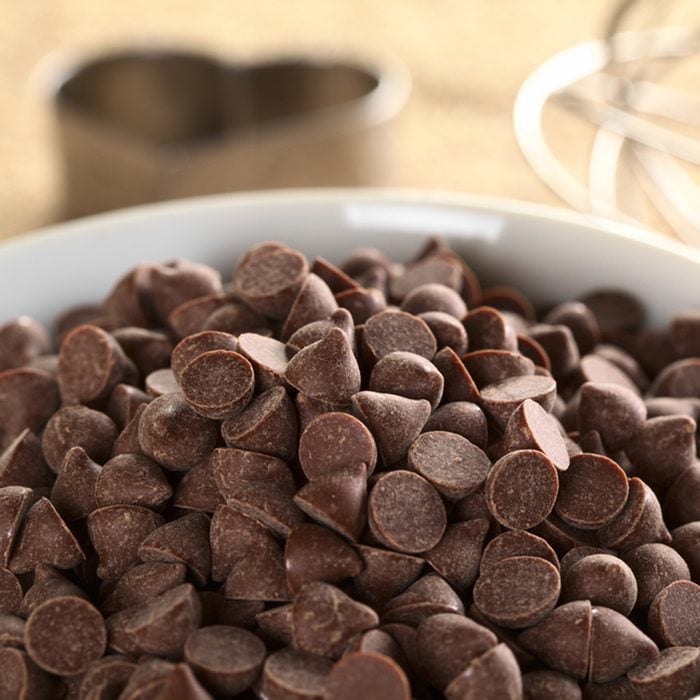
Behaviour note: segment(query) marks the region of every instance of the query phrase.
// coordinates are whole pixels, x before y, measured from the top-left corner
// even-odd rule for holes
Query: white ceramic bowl
[[[568,299],[597,286],[617,286],[637,293],[647,305],[651,323],[661,323],[677,310],[700,304],[700,253],[649,232],[621,224],[536,205],[440,193],[355,189],[351,190],[319,190],[237,194],[171,202],[101,215],[43,230],[0,244],[0,323],[22,313],[49,322],[70,305],[101,300],[118,277],[134,263],[184,257],[214,265],[229,277],[234,261],[250,244],[269,239],[281,240],[308,253],[338,260],[356,246],[375,245],[398,259],[408,259],[429,234],[445,234],[486,283],[507,283],[518,287],[539,304]]]

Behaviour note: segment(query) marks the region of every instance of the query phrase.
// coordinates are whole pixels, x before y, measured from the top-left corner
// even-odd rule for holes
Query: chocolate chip
[[[417,557],[381,549],[360,545],[356,548],[363,561],[363,568],[353,580],[360,599],[375,607],[380,606],[404,591],[418,578],[424,566],[423,560]]]
[[[648,622],[650,630],[660,642],[667,646],[700,646],[700,586],[694,582],[677,580],[669,584],[656,595],[649,609]]]
[[[0,372],[0,450],[4,451],[20,433],[28,429],[36,435],[40,434],[45,425],[59,407],[59,394],[57,382],[48,372],[30,368],[19,368]]]
[[[106,613],[116,612],[134,606],[139,606],[149,602],[164,593],[185,582],[187,567],[181,562],[148,561],[142,564],[138,564],[126,572],[116,583],[112,591],[102,602],[101,609]]]
[[[489,528],[489,521],[481,519],[447,525],[446,531],[438,544],[422,555],[432,568],[444,577],[446,581],[458,591],[466,591],[472,586],[478,574],[480,557]]]
[[[298,423],[295,408],[284,387],[274,387],[259,395],[237,416],[223,422],[221,431],[227,446],[264,453],[289,461],[295,456],[298,430]]]
[[[238,342],[235,336],[228,333],[217,331],[203,331],[185,337],[173,348],[171,359],[171,366],[174,373],[179,378],[190,363],[200,355],[215,350],[226,350],[234,352],[238,349]]]
[[[78,565],[86,559],[83,551],[68,527],[47,498],[41,498],[29,509],[24,517],[8,567],[12,571],[19,574],[31,571],[40,563],[52,565],[59,569],[68,569]]]
[[[141,417],[147,405],[142,403],[136,410],[133,417],[126,425],[114,442],[111,453],[112,457],[124,454],[137,454],[141,453],[141,447],[138,438],[138,428]]]
[[[193,298],[175,307],[169,314],[167,319],[169,327],[173,329],[180,339],[202,331],[207,320],[212,314],[228,302],[227,295],[220,293],[214,293]]]
[[[688,522],[700,520],[700,462],[696,461],[680,473],[671,485],[666,495],[663,505],[664,514],[667,522],[672,526],[682,525]]]
[[[0,567],[0,615],[18,615],[22,601],[23,593],[22,588],[16,576],[8,569]]]
[[[209,418],[221,420],[231,418],[239,413],[248,403],[252,397],[255,384],[254,368],[246,358],[238,353],[226,350],[213,350],[199,355],[189,362],[180,375],[183,395],[192,408],[199,413]]]
[[[442,405],[433,412],[424,426],[424,431],[445,431],[461,435],[481,449],[486,448],[487,438],[487,422],[482,410],[476,404],[465,401],[458,401]]]
[[[0,613],[0,648],[5,647],[12,647],[24,650],[24,639],[25,621],[16,615]]]
[[[21,431],[0,456],[0,487],[9,486],[24,486],[32,488],[51,486],[55,475],[49,468],[45,461],[42,450],[41,443],[29,429]]]
[[[361,651],[347,654],[335,665],[325,679],[323,700],[351,700],[360,697],[370,700],[410,700],[411,694],[409,682],[402,668],[392,659],[384,655],[370,652]]]
[[[284,491],[293,492],[295,487],[293,477],[286,463],[278,457],[253,451],[234,448],[216,448],[211,456],[212,468],[215,482],[224,500],[232,498],[244,491],[249,485],[264,481],[269,482]]]
[[[524,696],[525,700],[548,700],[553,697],[562,700],[581,700],[582,696],[581,689],[575,680],[564,674],[555,671],[546,670],[532,671],[522,676]]]
[[[442,613],[451,613],[464,614],[464,606],[459,596],[441,576],[430,573],[420,578],[407,588],[404,592],[388,601],[381,611],[382,622],[396,622],[416,626],[429,617]]]
[[[114,421],[119,430],[123,430],[127,424],[131,421],[140,406],[150,402],[152,396],[138,388],[127,384],[118,384],[112,392],[106,410],[107,415]]]
[[[587,382],[602,384],[611,384],[618,385],[633,392],[640,391],[634,381],[623,371],[607,359],[597,354],[588,354],[582,358],[575,373],[580,384]]]
[[[238,299],[231,299],[211,313],[202,326],[201,331],[213,331],[236,335],[246,332],[255,332],[262,333],[267,331],[268,321],[259,313]]]
[[[494,287],[485,288],[482,292],[481,304],[493,307],[500,311],[518,315],[527,321],[534,321],[536,317],[535,311],[530,301],[524,294],[514,287],[506,286],[492,286]]]
[[[446,403],[467,401],[477,403],[480,398],[479,389],[458,355],[451,348],[447,347],[439,351],[433,359],[433,363],[444,377],[444,383],[443,402]]]
[[[696,521],[679,527],[672,531],[672,547],[681,555],[688,565],[692,580],[696,582],[700,582],[700,521]]]
[[[556,500],[559,487],[558,471],[552,461],[544,454],[535,450],[517,450],[506,455],[497,461],[489,473],[486,483],[486,496],[489,509],[495,518],[506,527],[517,529],[528,529],[542,522],[551,512]]]
[[[598,530],[597,535],[600,545],[619,550],[630,549],[645,543],[663,540],[671,537],[665,527],[661,511],[661,507],[653,491],[640,479],[634,477],[629,480],[629,493],[626,504],[620,513],[608,524]]]
[[[644,312],[639,301],[633,296],[623,290],[615,289],[601,289],[587,294],[580,299],[593,313],[602,331],[634,331],[641,325],[644,319]]]
[[[346,413],[330,412],[321,414],[311,421],[301,435],[298,453],[299,461],[306,477],[312,481],[336,470],[351,467],[361,463],[366,464],[369,474],[374,470],[377,458],[377,449],[373,436],[366,426],[355,417]]]
[[[640,607],[648,607],[659,592],[673,581],[690,579],[690,574],[687,564],[679,554],[669,546],[659,543],[648,543],[627,551],[622,557],[634,573],[638,584],[638,595],[636,605]]]
[[[60,685],[49,675],[37,666],[27,654],[19,649],[7,648],[0,648],[0,676],[3,680],[3,693],[7,700],[18,698],[41,698],[60,697],[61,690]]]
[[[544,539],[524,530],[509,530],[497,536],[490,541],[483,552],[480,563],[480,569],[484,571],[497,562],[516,556],[523,556],[538,557],[550,562],[554,567],[559,568],[559,560],[554,550]]]
[[[456,317],[442,311],[427,311],[418,314],[418,317],[426,323],[433,334],[436,340],[438,350],[448,346],[461,356],[468,350],[468,339],[463,325]]]
[[[170,675],[176,666],[171,662],[153,657],[145,657],[137,662],[136,667],[120,697],[120,700],[150,700],[154,695],[157,699],[164,690]]]
[[[217,424],[194,411],[181,394],[167,394],[153,400],[143,411],[138,426],[138,438],[143,453],[165,468],[173,471],[186,471],[207,456],[214,448],[218,435]]]
[[[285,565],[289,589],[294,593],[298,592],[304,584],[316,581],[335,583],[360,574],[363,568],[363,561],[351,545],[329,530],[318,525],[307,523],[303,523],[293,527],[285,544]]]
[[[274,644],[291,645],[293,641],[292,636],[292,611],[293,605],[289,603],[264,610],[255,616],[256,621],[264,639]]]
[[[552,363],[544,347],[535,339],[523,334],[517,334],[517,351],[532,361],[536,367],[543,368],[551,372]]]
[[[332,658],[338,658],[346,645],[355,634],[377,626],[379,621],[374,610],[354,600],[332,585],[320,582],[312,582],[304,585],[296,596],[293,604],[292,617],[293,634],[295,646],[303,651]]]
[[[422,664],[431,683],[441,689],[447,686],[468,667],[470,663],[498,643],[496,636],[489,630],[466,617],[449,613],[443,613],[427,618],[418,626],[417,645]]]
[[[281,338],[286,341],[295,331],[309,323],[329,318],[338,307],[337,303],[332,292],[324,280],[313,273],[309,273],[305,279],[293,303],[284,323],[281,333]]]
[[[112,420],[103,413],[83,406],[67,406],[57,411],[50,419],[43,434],[42,445],[44,456],[49,466],[57,473],[67,452],[74,446],[82,447],[89,457],[100,465],[108,460],[114,443],[117,437],[117,430]]]
[[[127,326],[113,331],[111,335],[118,343],[128,358],[136,365],[143,377],[154,371],[168,366],[173,347],[170,339],[166,333],[154,330],[132,326]]]
[[[463,319],[467,312],[467,307],[463,300],[455,290],[441,283],[434,282],[420,285],[414,288],[402,298],[401,309],[409,313],[416,315],[426,312],[441,312],[446,313],[459,320]]]
[[[276,602],[286,602],[293,599],[287,585],[283,550],[272,538],[259,542],[256,547],[251,547],[232,569],[224,585],[223,592],[226,597],[243,600],[258,600]]]
[[[518,353],[505,350],[488,349],[468,353],[462,358],[466,368],[477,385],[481,387],[513,377],[534,374],[534,365],[531,360]]]
[[[181,657],[187,638],[200,626],[201,616],[201,604],[193,586],[189,584],[183,584],[162,594],[148,603],[116,613],[107,619],[107,626],[110,649],[119,652],[133,654],[150,654],[166,658],[176,658]]]
[[[402,470],[397,470],[380,476],[369,494],[368,505],[368,518],[373,534],[386,546],[402,552],[413,553],[425,551],[435,546],[443,535],[446,525],[446,515],[444,506],[436,489],[426,480],[417,474]]]
[[[175,491],[172,502],[175,507],[187,510],[198,510],[213,513],[219,505],[223,504],[224,500],[217,485],[214,471],[215,451],[184,474]]]
[[[635,666],[651,660],[658,656],[658,649],[652,640],[624,616],[613,610],[603,607],[597,606],[592,608],[592,624],[590,656],[589,679],[597,684],[614,680]]]
[[[600,342],[601,334],[597,319],[591,309],[582,302],[572,301],[559,304],[552,309],[543,319],[545,323],[555,325],[563,325],[569,328],[577,344],[579,350],[582,355],[589,353]]]
[[[79,520],[86,517],[93,510],[97,507],[96,498],[96,485],[102,470],[87,454],[82,447],[74,447],[67,452],[61,464],[60,470],[51,491],[50,498],[54,506],[61,516],[68,522]]]
[[[649,380],[645,371],[633,356],[618,346],[600,343],[595,349],[595,354],[606,359],[627,375],[641,391],[647,390],[649,384]]]
[[[410,352],[431,360],[437,350],[436,340],[426,323],[420,319],[408,313],[401,311],[386,310],[373,315],[365,324],[362,340],[363,348],[371,364],[375,364],[378,360],[392,352],[399,351]]]
[[[107,634],[104,621],[99,611],[86,600],[76,597],[58,597],[47,601],[34,609],[28,619],[25,630],[25,642],[28,654],[39,667],[51,673],[64,676],[77,675],[86,671],[89,666],[103,655],[107,644]]]
[[[532,449],[540,451],[546,455],[561,472],[568,469],[570,460],[566,445],[558,424],[555,418],[534,401],[527,399],[513,412],[507,423],[503,439],[503,447],[506,452],[524,449]]]
[[[624,508],[628,498],[629,488],[626,473],[612,460],[603,456],[584,453],[571,458],[569,469],[561,473],[559,493],[554,511],[568,524],[581,529],[597,529],[611,522]]]
[[[488,618],[502,626],[517,629],[532,626],[545,617],[555,607],[560,591],[560,579],[558,569],[540,557],[517,556],[507,558],[494,563],[482,572],[474,587],[474,601],[477,608]]]
[[[410,446],[420,433],[430,414],[430,403],[424,399],[416,400],[390,394],[368,391],[362,391],[352,397],[353,404],[364,418],[374,437],[379,452],[386,465],[392,465],[405,457]]]
[[[99,557],[98,576],[107,581],[118,579],[132,567],[138,563],[138,548],[145,537],[163,524],[163,517],[143,507],[115,505],[100,508],[92,512],[88,517],[87,522],[90,539]]]
[[[265,610],[265,603],[261,601],[248,601],[227,599],[220,593],[212,591],[200,591],[199,596],[202,607],[202,626],[208,626],[219,624],[250,629],[255,628],[257,616]]]
[[[155,561],[184,563],[195,581],[201,586],[205,585],[209,578],[211,567],[211,551],[209,545],[209,531],[210,521],[206,514],[199,512],[194,512],[160,526],[143,539],[138,549],[138,555],[142,561]]]
[[[273,653],[266,660],[264,665],[262,683],[262,691],[267,698],[285,700],[320,700],[323,696],[323,685],[325,677],[333,666],[333,662],[326,658],[289,647]]]
[[[239,336],[238,341],[239,352],[250,361],[254,369],[256,388],[265,390],[278,385],[284,385],[288,362],[285,344],[274,338],[270,338],[256,333],[244,333]]]
[[[347,290],[358,288],[357,282],[345,272],[321,256],[317,256],[312,260],[311,273],[315,274],[325,282],[334,294]]]
[[[149,398],[156,398],[165,394],[172,393],[180,393],[180,385],[176,376],[172,370],[168,368],[164,368],[155,371],[146,376],[144,383]]]
[[[264,644],[253,634],[241,628],[219,625],[202,628],[193,632],[187,640],[184,650],[186,659],[202,682],[213,693],[232,696],[242,692],[253,684],[259,674],[265,659],[266,651]]]
[[[608,384],[586,383],[581,387],[578,414],[580,432],[584,433],[595,429],[600,435],[606,449],[612,452],[625,448],[627,444],[634,441],[637,433],[642,429],[646,416],[646,407],[638,394],[618,385]]]
[[[302,511],[296,506],[290,493],[277,485],[261,481],[247,486],[228,500],[228,504],[236,510],[256,519],[284,538],[288,537],[293,527],[304,520]]]
[[[543,347],[549,359],[551,372],[558,381],[565,380],[578,365],[580,360],[579,350],[571,330],[565,325],[538,324],[527,328],[527,334]]]
[[[82,697],[99,699],[113,697],[118,697],[127,684],[136,667],[135,663],[130,661],[125,657],[116,655],[104,658],[92,664],[81,680],[79,691]]]
[[[385,310],[387,306],[386,299],[384,292],[379,289],[371,288],[359,288],[341,292],[335,295],[338,306],[348,311],[351,315],[355,324],[363,324],[371,317],[380,312]]]
[[[403,273],[392,280],[390,286],[391,296],[398,300],[402,300],[412,291],[426,284],[437,283],[457,291],[461,291],[460,269],[456,262],[448,258],[442,258],[431,256],[407,266]]]
[[[637,600],[638,585],[633,570],[622,560],[612,555],[604,554],[594,554],[584,557],[569,567],[562,579],[562,602],[590,599],[592,605],[608,607],[624,615],[629,615]]]
[[[483,484],[491,466],[488,456],[479,448],[461,436],[454,433],[439,431],[422,433],[412,444],[408,452],[408,466],[429,481],[442,496],[456,501],[473,492]]]
[[[671,320],[670,328],[671,338],[676,354],[680,358],[700,356],[700,314],[697,309],[690,309],[683,312],[676,313]]]
[[[459,700],[466,697],[478,697],[487,700],[495,700],[499,698],[510,700],[516,700],[522,697],[522,679],[517,661],[508,647],[504,644],[498,644],[471,662],[467,668],[451,682],[445,690],[445,696],[447,700]]]
[[[439,404],[443,394],[444,380],[442,375],[432,363],[423,357],[410,352],[396,351],[382,357],[373,368],[371,373],[369,387],[373,391],[395,394],[414,399],[425,399],[430,402],[433,409]]]
[[[502,314],[495,308],[488,306],[481,306],[470,311],[464,320],[464,324],[469,340],[470,351],[489,349],[497,349],[514,350],[518,347],[514,330],[506,322]]]
[[[637,697],[662,700],[682,700],[694,696],[700,689],[700,649],[687,647],[674,647],[662,650],[657,658],[647,663],[632,669],[628,672],[627,676]]]
[[[38,322],[27,316],[20,316],[0,326],[0,371],[25,366],[39,356],[50,352],[51,342],[47,330]]]
[[[499,426],[504,429],[511,416],[523,401],[530,399],[538,403],[548,412],[552,409],[556,395],[556,382],[549,376],[525,375],[526,376],[513,377],[487,386],[482,389],[480,394],[482,407],[487,414],[494,419]]]

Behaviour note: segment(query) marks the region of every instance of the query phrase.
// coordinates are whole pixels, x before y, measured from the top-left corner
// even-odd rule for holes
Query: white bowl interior
[[[0,323],[24,313],[48,323],[71,305],[100,301],[120,275],[137,263],[184,257],[213,265],[229,278],[234,261],[248,246],[267,239],[280,240],[307,253],[338,261],[357,246],[376,246],[398,260],[407,260],[430,234],[444,234],[487,284],[510,284],[524,291],[538,306],[569,299],[597,286],[617,287],[636,293],[648,307],[650,323],[663,323],[674,311],[700,304],[700,254],[651,233],[618,224],[538,206],[453,195],[373,190],[319,190],[228,195],[154,205],[93,217],[12,240],[0,246]]]

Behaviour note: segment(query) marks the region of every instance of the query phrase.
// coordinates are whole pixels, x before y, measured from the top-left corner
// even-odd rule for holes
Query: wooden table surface
[[[537,178],[519,153],[511,124],[513,99],[526,76],[547,57],[569,46],[600,35],[613,4],[611,0],[311,0],[288,2],[281,0],[71,0],[3,0],[0,27],[0,160],[3,176],[0,191],[0,237],[16,234],[56,220],[62,191],[53,142],[51,106],[47,96],[46,57],[55,52],[92,53],[104,49],[152,42],[204,49],[224,57],[248,59],[300,52],[335,51],[359,57],[381,49],[404,61],[413,78],[412,96],[399,122],[399,159],[392,185],[453,190],[558,204],[558,200]]]

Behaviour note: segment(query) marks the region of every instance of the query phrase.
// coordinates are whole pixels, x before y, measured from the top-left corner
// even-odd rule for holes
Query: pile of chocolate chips
[[[0,327],[0,699],[171,700],[243,697],[273,700],[547,699],[608,698],[685,699],[700,691],[700,474],[696,420],[700,414],[700,311],[680,312],[664,330],[644,330],[641,304],[623,291],[600,290],[549,309],[538,318],[528,300],[512,287],[483,288],[464,261],[436,238],[405,266],[372,249],[358,250],[339,267],[272,242],[255,246],[239,261],[229,285],[211,268],[183,260],[139,266],[119,280],[103,304],[72,310],[57,323],[56,354],[46,329],[24,317]]]

